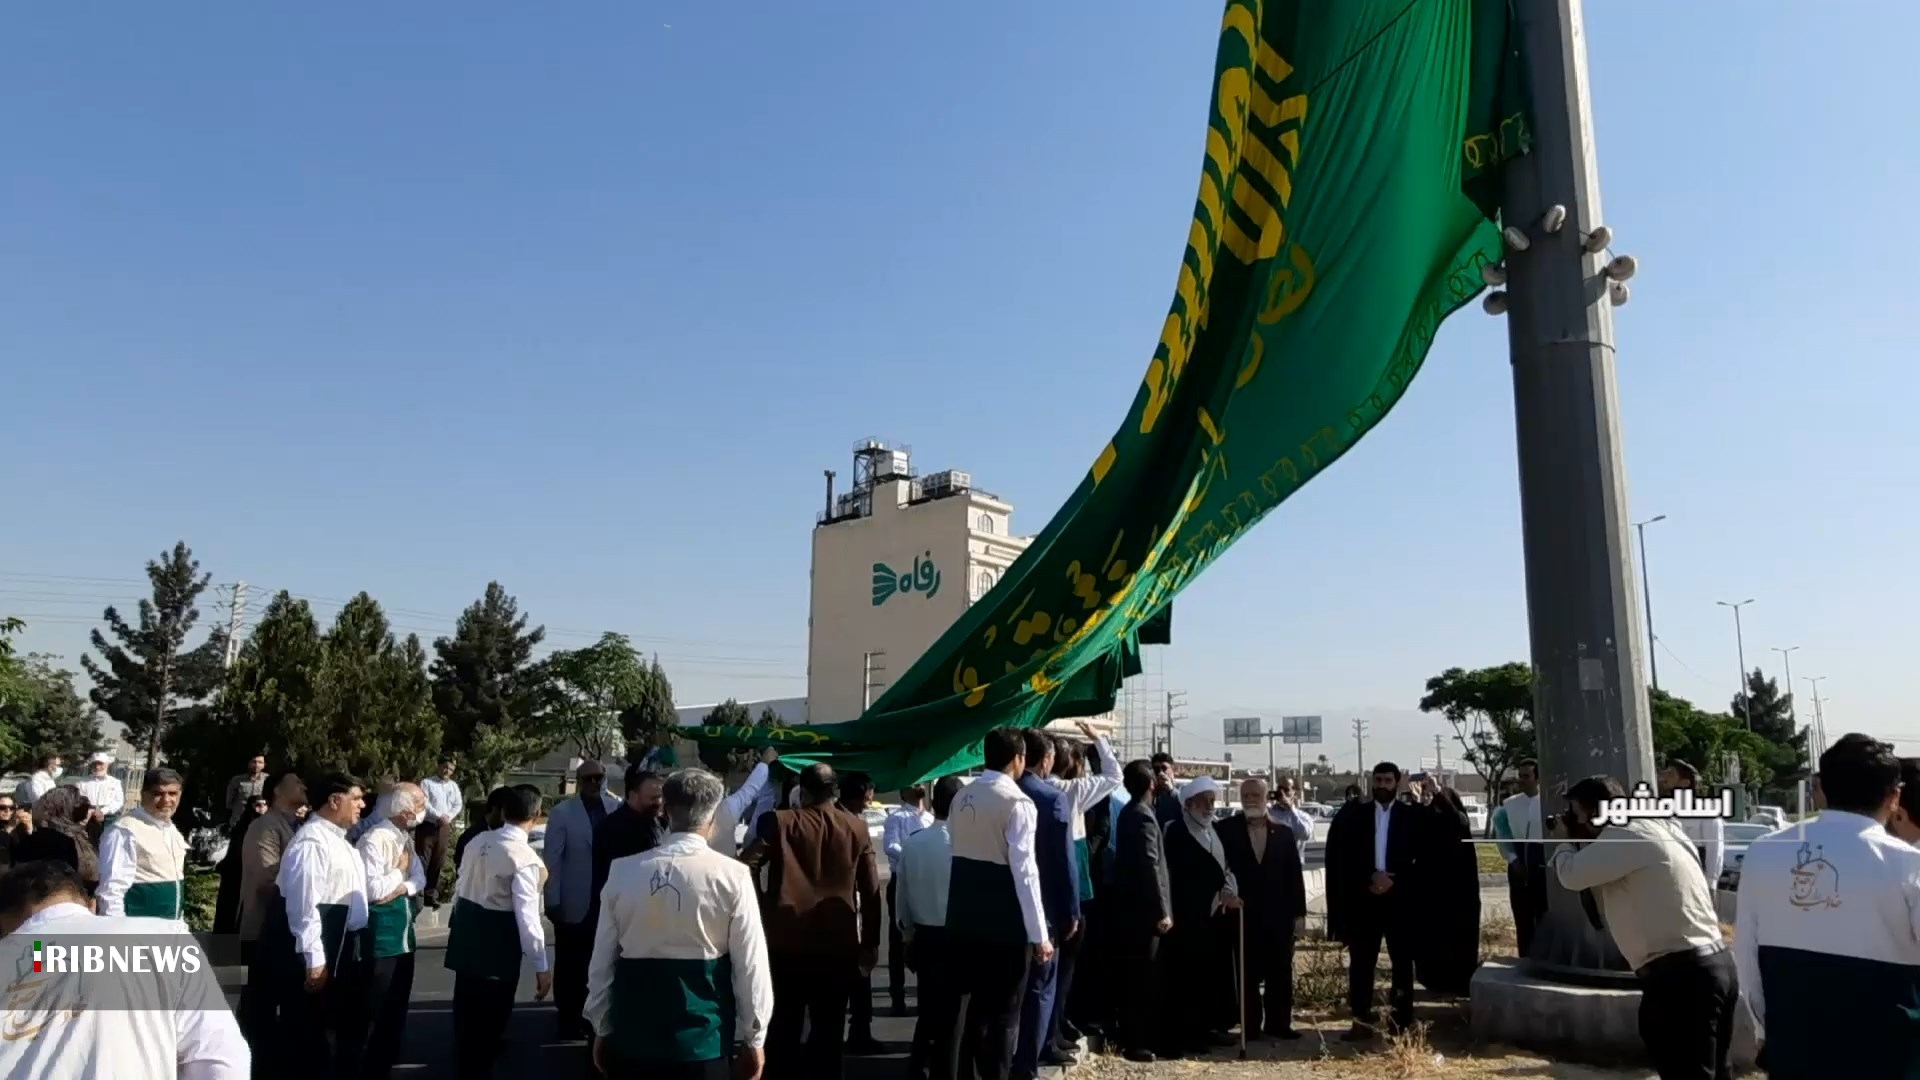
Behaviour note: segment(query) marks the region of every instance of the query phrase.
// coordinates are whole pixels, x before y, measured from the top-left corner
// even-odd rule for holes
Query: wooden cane
[[[1236,972],[1239,984],[1236,988],[1239,1003],[1240,1037],[1239,1057],[1244,1061],[1247,1057],[1247,1035],[1246,998],[1248,990],[1245,969],[1247,962],[1245,947],[1245,909],[1243,900],[1237,909],[1238,923],[1239,950],[1237,955]]]

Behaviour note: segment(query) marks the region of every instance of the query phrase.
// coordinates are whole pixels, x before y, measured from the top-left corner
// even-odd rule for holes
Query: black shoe
[[[1374,1032],[1370,1026],[1356,1020],[1350,1027],[1349,1031],[1342,1037],[1342,1042],[1354,1043],[1371,1041],[1374,1037]]]
[[[885,1046],[869,1034],[855,1038],[849,1039],[844,1046],[845,1055],[855,1057],[867,1057],[884,1055],[888,1052]]]
[[[1123,1055],[1125,1060],[1135,1063],[1155,1063],[1156,1055],[1150,1050],[1126,1050]]]

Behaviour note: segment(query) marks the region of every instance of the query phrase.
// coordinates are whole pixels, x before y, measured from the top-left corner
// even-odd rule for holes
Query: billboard
[[[1256,744],[1264,740],[1263,721],[1258,717],[1240,717],[1224,719],[1223,741],[1227,746]]]
[[[1323,740],[1323,720],[1321,716],[1290,716],[1282,718],[1282,742],[1288,744],[1320,744]]]

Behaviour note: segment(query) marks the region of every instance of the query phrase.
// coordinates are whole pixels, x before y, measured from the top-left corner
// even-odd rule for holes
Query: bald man
[[[542,855],[549,874],[545,892],[546,909],[555,929],[554,994],[557,1012],[557,1033],[561,1040],[584,1039],[589,1034],[581,1016],[587,996],[588,966],[594,949],[594,837],[596,828],[619,806],[619,801],[605,791],[606,771],[598,761],[583,761],[576,770],[577,796],[561,802],[550,812]]]

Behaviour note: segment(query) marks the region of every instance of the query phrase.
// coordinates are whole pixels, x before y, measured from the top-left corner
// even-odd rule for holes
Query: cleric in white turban
[[[1233,1041],[1225,1034],[1237,1021],[1233,958],[1240,904],[1235,880],[1227,868],[1225,849],[1212,823],[1220,786],[1212,778],[1202,777],[1188,782],[1179,792],[1183,815],[1166,828],[1165,851],[1173,910],[1173,926],[1160,947],[1173,983],[1183,989],[1169,1001],[1165,1019],[1168,1052],[1188,1054]]]

